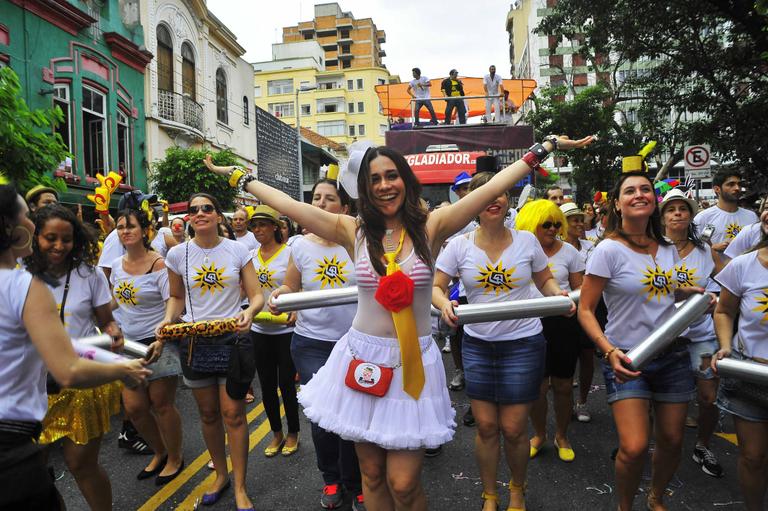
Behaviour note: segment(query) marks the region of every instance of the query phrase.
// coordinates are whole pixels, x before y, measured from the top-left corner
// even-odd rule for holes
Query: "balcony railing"
[[[203,107],[188,96],[165,90],[158,90],[158,113],[161,118],[188,126],[202,132],[203,130]]]

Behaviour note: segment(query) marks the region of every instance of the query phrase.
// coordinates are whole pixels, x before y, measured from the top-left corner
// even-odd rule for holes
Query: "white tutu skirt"
[[[344,439],[356,442],[369,442],[389,450],[411,450],[425,448],[435,448],[452,440],[456,424],[454,420],[455,412],[451,407],[441,355],[430,335],[419,338],[425,375],[425,384],[419,399],[415,400],[402,390],[402,368],[395,369],[389,390],[383,397],[377,397],[346,387],[345,378],[352,355],[348,347],[353,349],[359,359],[383,366],[394,367],[400,360],[398,339],[370,336],[351,328],[348,333],[337,342],[327,362],[299,392],[298,397],[307,417],[322,428],[335,433]]]

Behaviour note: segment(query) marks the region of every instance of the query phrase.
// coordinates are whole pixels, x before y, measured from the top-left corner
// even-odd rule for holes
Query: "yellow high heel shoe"
[[[292,446],[288,444],[288,437],[282,446],[281,452],[282,456],[290,456],[297,452],[299,445],[299,438],[297,433],[295,442]]]
[[[483,510],[485,507],[485,502],[488,501],[493,501],[495,504],[496,509],[498,510],[498,495],[495,493],[488,493],[484,491],[483,493],[482,491],[481,497],[483,500]]]
[[[284,437],[276,446],[269,446],[264,449],[264,455],[269,458],[275,457],[282,450],[285,443]]]
[[[524,497],[527,487],[527,481],[520,485],[515,484],[513,480],[510,480],[509,486],[510,496],[510,505],[507,509],[507,511],[525,511],[526,509],[524,504],[521,508],[516,507],[512,507],[511,504],[512,494],[522,494]]]

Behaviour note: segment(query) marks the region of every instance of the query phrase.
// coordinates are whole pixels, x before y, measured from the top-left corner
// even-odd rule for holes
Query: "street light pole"
[[[298,102],[299,93],[317,89],[318,88],[317,84],[304,84],[306,85],[301,85],[296,89],[295,98],[296,131],[297,135],[298,165],[300,188],[300,192],[303,198],[303,188],[304,184],[303,179],[303,172],[302,151],[301,142],[300,119],[299,100]]]

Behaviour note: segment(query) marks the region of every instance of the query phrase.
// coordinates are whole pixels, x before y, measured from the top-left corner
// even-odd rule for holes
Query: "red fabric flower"
[[[383,307],[391,312],[398,312],[411,305],[413,301],[414,284],[410,277],[399,270],[390,275],[381,277],[378,288],[375,294],[375,298]]]

